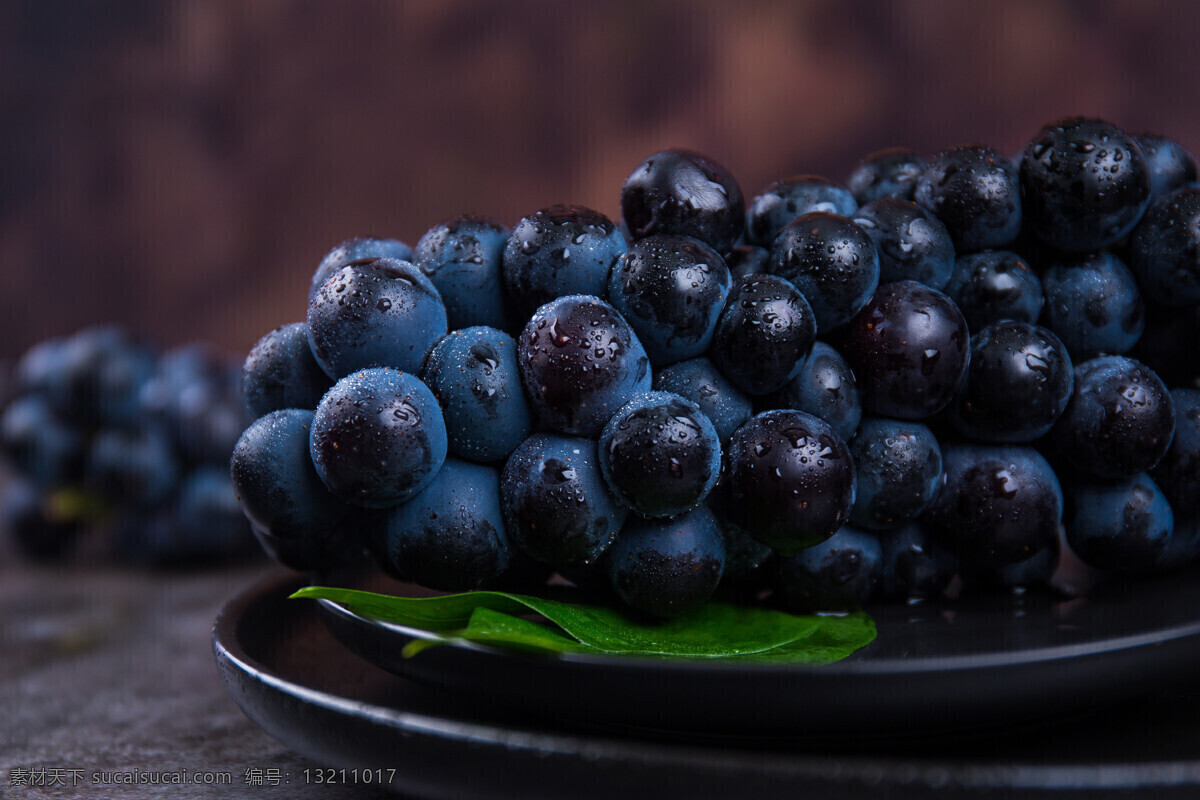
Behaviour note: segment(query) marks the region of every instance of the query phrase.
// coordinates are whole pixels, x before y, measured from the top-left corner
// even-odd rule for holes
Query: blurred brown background
[[[702,3],[400,2],[5,0],[0,3],[0,251],[4,313],[0,317],[0,358],[13,358],[38,339],[114,319],[166,346],[202,337],[243,352],[275,325],[302,319],[310,275],[326,249],[350,235],[389,235],[413,244],[431,224],[466,211],[508,222],[555,202],[579,202],[616,217],[622,180],[643,157],[668,145],[703,150],[735,171],[748,198],[780,176],[811,171],[842,181],[864,153],[895,144],[930,152],[955,144],[981,141],[1013,154],[1046,122],[1076,112],[1106,117],[1135,132],[1158,131],[1200,151],[1200,108],[1192,94],[1200,76],[1200,4],[1023,0],[883,2],[849,1]]]

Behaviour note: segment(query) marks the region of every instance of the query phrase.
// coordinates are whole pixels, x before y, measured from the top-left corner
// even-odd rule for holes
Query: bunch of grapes
[[[37,561],[61,558],[73,554],[87,537],[99,542],[90,550],[149,565],[187,565],[243,557],[258,550],[240,509],[228,472],[228,457],[249,420],[242,405],[239,363],[205,345],[194,344],[160,354],[116,327],[98,327],[38,343],[17,362],[0,422],[0,450],[16,470],[0,504],[8,534],[20,552]]]
[[[384,571],[445,592],[529,585],[553,576],[615,596],[639,614],[665,619],[696,608],[724,586],[742,598],[772,598],[795,610],[842,610],[870,601],[939,598],[948,592],[1046,584],[1067,550],[1096,569],[1146,575],[1184,565],[1200,554],[1200,197],[1193,157],[1169,138],[1131,135],[1103,120],[1074,118],[1046,125],[1014,161],[986,146],[959,146],[929,158],[898,148],[869,155],[842,186],[810,174],[779,180],[747,203],[733,175],[708,157],[678,149],[656,153],[632,170],[621,191],[619,224],[586,207],[563,205],[536,211],[510,229],[487,219],[463,216],[430,229],[413,249],[393,239],[353,238],[330,251],[313,276],[306,320],[271,332],[251,351],[244,370],[247,405],[257,418],[235,447],[231,475],[263,548],[294,569],[322,571],[366,549]]]

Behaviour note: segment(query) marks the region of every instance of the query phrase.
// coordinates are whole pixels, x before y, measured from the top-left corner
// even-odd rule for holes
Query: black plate
[[[1094,588],[1086,599],[1069,600],[1046,594],[958,601],[946,606],[881,606],[870,609],[878,628],[878,640],[844,661],[820,667],[747,665],[721,661],[650,659],[570,654],[560,657],[535,656],[468,644],[434,648],[407,660],[400,650],[418,632],[351,613],[334,603],[319,600],[323,619],[338,640],[359,655],[393,673],[424,684],[525,710],[588,720],[595,725],[632,726],[662,732],[854,740],[990,727],[1035,719],[1061,718],[1096,706],[1126,701],[1192,676],[1200,662],[1200,577],[1193,571],[1156,579]],[[399,594],[423,594],[418,588],[373,577],[365,588]]]
[[[599,734],[568,723],[508,713],[490,703],[475,703],[424,688],[384,672],[342,649],[319,621],[316,604],[285,599],[301,582],[287,576],[268,580],[230,601],[217,620],[213,633],[216,660],[231,695],[251,719],[290,748],[328,767],[375,770],[369,781],[421,798],[577,798],[752,797],[759,799],[887,797],[892,800],[926,797],[1129,797],[1195,797],[1200,787],[1200,694],[1157,693],[1068,727],[1011,729],[989,737],[957,737],[892,744],[869,753],[820,752],[785,737],[748,742],[720,738],[686,743],[629,732]]]

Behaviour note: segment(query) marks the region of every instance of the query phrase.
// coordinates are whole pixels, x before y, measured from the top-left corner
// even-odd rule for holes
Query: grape
[[[913,199],[943,222],[960,253],[967,253],[1008,246],[1018,237],[1022,221],[1022,194],[1016,169],[1008,159],[990,147],[973,145],[953,148],[937,155],[928,163],[917,182]]]
[[[798,217],[813,212],[825,212],[848,217],[857,210],[858,204],[849,191],[819,176],[811,175],[802,175],[775,182],[754,199],[749,209],[746,229],[747,237],[751,243],[769,247],[781,229]]]
[[[885,197],[892,197],[904,200],[912,200],[919,179],[925,167],[925,162],[917,153],[904,148],[889,148],[869,154],[851,174],[846,184],[860,206]]]
[[[654,374],[653,389],[679,395],[697,404],[700,409],[713,425],[721,442],[726,442],[736,429],[748,420],[753,414],[753,407],[750,399],[733,385],[707,357],[702,357],[676,363]]]
[[[1030,442],[1048,433],[1068,405],[1074,386],[1074,371],[1068,350],[1058,338],[1047,329],[1024,322],[1005,321],[993,324],[973,336],[968,371],[950,406],[950,420],[960,433],[974,440],[996,442]]]
[[[254,419],[273,411],[288,408],[314,409],[332,383],[313,357],[308,341],[307,324],[294,323],[276,329],[262,337],[250,352],[244,363],[242,375],[242,390],[246,409]]]
[[[604,215],[583,206],[560,205],[541,210],[522,219],[513,229],[505,245],[502,261],[502,277],[518,318],[527,319],[539,307],[563,295],[590,295],[600,297],[606,296],[609,272],[614,260],[627,249],[625,240],[615,225]]]
[[[1105,570],[1128,571],[1152,568],[1165,552],[1174,529],[1174,519],[1171,507],[1156,483],[1144,472],[1129,478],[1113,481],[1077,481],[1070,491],[1072,513],[1066,524],[1067,538],[1073,552],[1087,563]]]
[[[940,447],[932,432],[920,423],[879,418],[865,419],[848,445],[856,468],[857,482],[856,498],[850,514],[850,522],[860,528],[875,530],[898,528],[917,518],[932,501],[941,487],[942,469],[942,456]]]
[[[450,592],[468,591],[492,587],[510,567],[512,556],[500,509],[499,474],[495,468],[448,458],[428,486],[410,501],[386,512],[384,525],[385,547],[392,571],[399,576],[430,588]]]
[[[878,254],[880,265],[880,282],[911,279],[941,291],[949,280],[954,268],[954,244],[944,224],[923,208],[915,203],[895,198],[882,198],[863,205],[851,220],[866,232],[874,244]]]
[[[828,343],[817,341],[799,373],[782,388],[763,399],[765,405],[774,408],[790,408],[807,412],[829,423],[841,438],[848,441],[858,428],[862,415],[862,405],[854,374],[842,356]]]
[[[649,360],[638,338],[621,315],[609,304],[593,296],[571,295],[556,299],[539,308],[518,339],[518,363],[526,394],[541,424],[560,433],[596,437],[609,417],[635,394],[649,389],[652,382]]]
[[[507,460],[501,478],[500,493],[506,527],[515,544],[525,553],[560,570],[594,563],[614,539],[626,518],[627,510],[619,505],[607,490],[599,465],[596,441],[589,439],[537,433],[524,440]]]
[[[1157,303],[1174,306],[1195,306],[1200,303],[1200,188],[1188,187],[1164,196],[1152,206],[1134,231],[1130,247],[1131,266],[1138,277],[1143,293]]]
[[[449,439],[448,452],[458,458],[486,463],[505,458],[533,429],[533,417],[521,385],[515,340],[501,331],[481,326],[451,332],[437,343],[428,357],[422,376],[441,406]]]
[[[375,237],[355,237],[342,242],[330,250],[322,259],[311,279],[308,299],[309,303],[324,283],[336,272],[352,262],[365,259],[386,258],[409,262],[414,256],[412,249],[406,244],[398,240]]]
[[[721,507],[727,522],[789,557],[834,535],[848,518],[855,499],[855,468],[847,444],[823,421],[800,410],[773,410],[756,415],[735,432],[724,452]]]
[[[813,309],[818,332],[827,333],[848,322],[869,300],[880,280],[880,260],[873,241],[864,229],[843,216],[820,212],[813,212],[799,217],[782,229],[771,246],[770,272],[791,282],[804,296]]]
[[[607,561],[613,589],[622,600],[635,610],[659,618],[677,617],[703,604],[714,592],[722,576],[725,558],[725,544],[715,518],[706,506],[702,505],[687,513],[671,519],[653,520],[632,516],[613,544]]]
[[[686,150],[665,150],[651,156],[636,167],[626,180],[621,191],[622,218],[634,240],[661,233],[685,235],[701,240],[721,253],[727,252],[741,236],[745,223],[745,202],[740,187],[730,172],[708,157]]]
[[[1022,257],[1013,252],[990,250],[958,258],[944,291],[960,309],[973,333],[994,323],[1009,319],[1026,322],[1037,322],[1044,306],[1045,298],[1041,280]]]
[[[1075,252],[1095,251],[1118,242],[1130,232],[1143,214],[1150,199],[1150,178],[1145,159],[1135,139],[1114,125],[1102,120],[1078,117],[1061,120],[1044,127],[1025,148],[1020,165],[1020,184],[1025,203],[1026,225],[1045,243],[1060,250]]]
[[[298,570],[323,569],[339,562],[344,544],[336,539],[337,525],[346,512],[345,506],[321,482],[310,458],[309,440],[314,414],[308,410],[287,409],[270,413],[252,423],[244,432],[233,450],[230,469],[240,505],[265,550],[278,562]]]
[[[14,400],[0,416],[0,445],[19,470],[40,486],[49,487],[70,483],[80,476],[84,460],[85,442],[78,432],[56,415],[45,398],[38,395],[27,395]]]
[[[334,273],[316,293],[309,304],[307,318],[309,342],[315,359],[328,376],[336,381],[359,369],[389,367],[409,372],[418,372],[429,350],[447,331],[446,313],[436,288],[418,269],[408,262],[385,259],[354,261]]]
[[[959,565],[956,557],[935,542],[920,522],[911,522],[902,527],[879,535],[881,551],[880,578],[876,596],[884,600],[909,602],[938,599],[944,595],[958,572]]]
[[[1076,365],[1074,391],[1064,412],[1053,428],[1052,435],[1057,451],[1075,468],[1102,478],[1129,477],[1154,467],[1166,453],[1174,434],[1175,416],[1172,399],[1161,379],[1145,365],[1124,356],[1106,356],[1088,360]]]
[[[784,607],[794,613],[841,612],[857,609],[865,604],[876,590],[881,578],[882,552],[879,538],[846,525],[830,538],[779,562],[779,588]]]
[[[636,396],[614,414],[600,434],[598,451],[602,473],[613,495],[624,505],[645,516],[660,517],[674,516],[691,510],[705,498],[716,483],[720,473],[721,448],[715,428],[697,405],[681,396],[665,392],[648,392]]]
[[[857,377],[864,409],[876,414],[904,419],[921,419],[936,413],[948,404],[968,366],[969,356],[969,338],[965,319],[953,301],[940,292],[913,281],[899,281],[881,285],[867,305],[849,324],[843,354]]]
[[[1056,474],[1044,457],[1032,448],[1013,445],[950,444],[943,448],[945,482],[925,516],[929,532],[937,542],[958,556],[964,564],[986,567],[1002,567],[1032,558],[1055,538],[1063,515],[1063,492]]]
[[[1164,195],[1197,182],[1197,165],[1193,156],[1176,141],[1162,136],[1144,134],[1137,137],[1137,142],[1146,160],[1150,183],[1151,202]]]
[[[416,246],[412,261],[430,280],[437,289],[445,305],[448,327],[452,329],[486,326],[511,332],[519,329],[518,315],[504,301],[504,287],[501,264],[509,232],[504,226],[491,220],[469,216],[461,216],[436,225],[425,233]]]
[[[1076,360],[1081,361],[1103,354],[1124,354],[1134,346],[1142,334],[1146,323],[1144,303],[1134,275],[1119,259],[1110,253],[1098,253],[1064,260],[1049,266],[1041,276],[1046,302],[1043,317],[1044,324],[1058,336]]]
[[[733,282],[737,283],[745,275],[768,272],[770,252],[768,248],[755,245],[742,245],[732,249],[725,259],[732,276]]]
[[[409,500],[431,482],[447,456],[448,442],[443,416],[432,392],[416,376],[386,368],[376,368],[359,371],[338,381],[323,398],[315,411],[310,438],[310,451],[317,474],[330,491],[347,502],[369,508],[386,508]]]
[[[608,299],[633,328],[655,367],[703,355],[710,347],[719,316],[732,287],[732,277],[722,257],[712,248],[697,240],[681,236],[660,234],[648,236],[635,243],[617,258],[608,281]]]
[[[744,393],[754,395],[766,394],[781,388],[799,373],[814,344],[817,327],[812,309],[803,295],[789,281],[774,275],[757,274],[744,277],[734,287],[718,321],[710,357],[723,374]]]

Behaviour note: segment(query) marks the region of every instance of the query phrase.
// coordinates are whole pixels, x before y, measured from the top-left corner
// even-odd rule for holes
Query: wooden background
[[[0,359],[11,359],[36,340],[101,321],[119,321],[165,346],[203,337],[242,353],[273,326],[302,318],[310,274],[327,248],[351,235],[391,235],[413,244],[431,224],[466,211],[508,222],[555,202],[579,202],[615,217],[622,180],[643,157],[667,145],[700,149],[733,169],[749,198],[778,177],[808,171],[842,181],[864,153],[902,144],[926,152],[977,141],[1014,154],[1045,122],[1075,113],[1104,116],[1135,132],[1160,131],[1199,151],[1200,4],[1023,0],[739,2],[488,3],[481,0],[369,2],[90,0],[4,0],[0,13]]]

